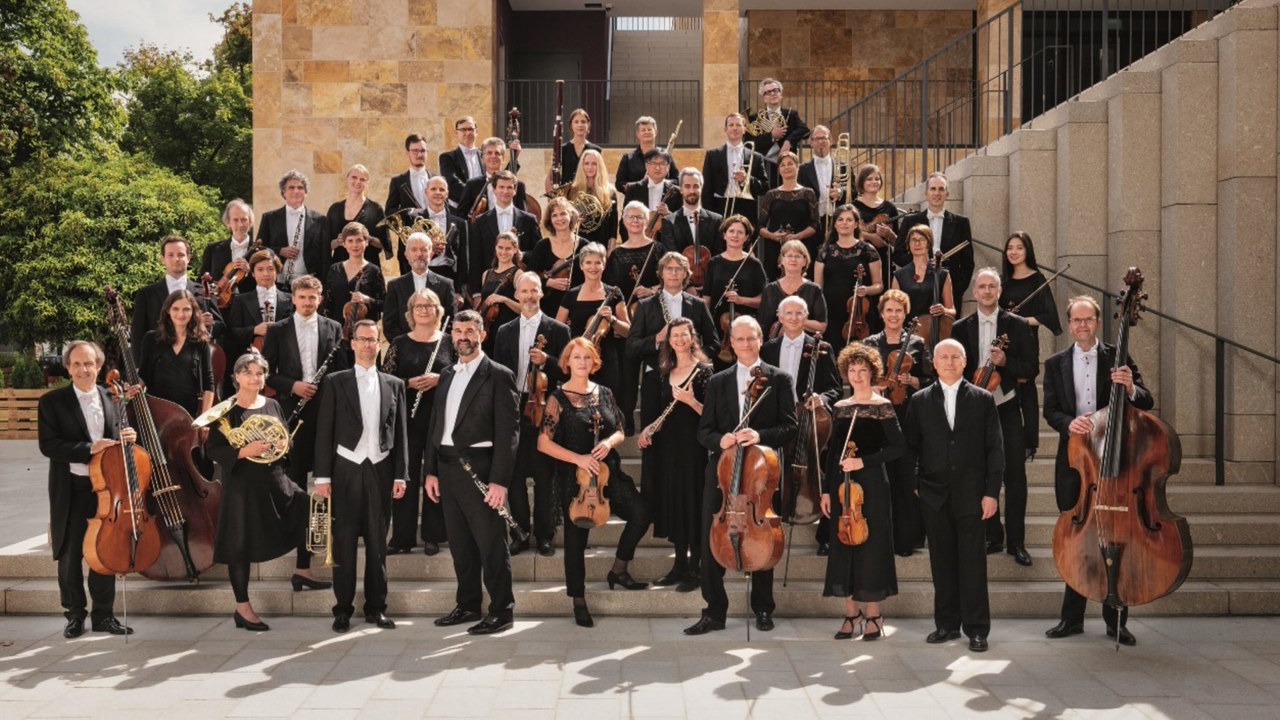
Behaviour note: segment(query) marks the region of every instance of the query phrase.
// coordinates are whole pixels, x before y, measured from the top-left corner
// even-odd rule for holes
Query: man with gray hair
[[[780,153],[796,150],[801,142],[810,135],[809,129],[794,109],[782,107],[783,87],[780,81],[771,77],[761,80],[758,87],[762,108],[748,117],[748,127],[761,126],[759,135],[748,132],[747,140],[755,142],[755,151],[762,154],[769,166],[770,188],[779,185],[777,174],[777,160]]]
[[[430,289],[440,298],[443,311],[442,323],[452,316],[455,310],[455,287],[453,281],[434,272],[429,267],[434,246],[431,239],[425,232],[414,232],[408,236],[403,244],[403,250],[411,271],[403,274],[387,283],[382,321],[384,337],[388,343],[408,332],[406,312],[409,299],[417,290]]]
[[[297,170],[289,170],[279,181],[280,192],[285,202],[284,206],[264,213],[256,238],[282,258],[284,265],[279,281],[282,289],[288,290],[293,279],[309,274],[322,277],[327,270],[330,260],[329,242],[336,233],[328,230],[325,216],[304,206],[309,187],[308,178]]]
[[[256,286],[248,265],[251,241],[250,234],[255,218],[253,208],[241,198],[235,198],[227,203],[222,214],[222,223],[230,233],[230,238],[210,243],[203,252],[199,275],[209,273],[215,282],[222,280],[227,267],[232,266],[243,273],[243,277],[233,290],[234,294],[251,290]]]
[[[949,196],[948,181],[944,173],[936,171],[929,175],[926,184],[926,203],[919,211],[903,215],[899,220],[898,240],[893,252],[893,262],[898,266],[911,263],[907,245],[909,228],[922,224],[929,226],[933,235],[934,246],[929,250],[930,257],[939,252],[945,254],[963,244],[969,242],[945,262],[944,266],[951,272],[953,293],[956,307],[960,307],[963,297],[968,291],[975,265],[974,249],[971,243],[972,235],[968,218],[945,209],[945,204]]]

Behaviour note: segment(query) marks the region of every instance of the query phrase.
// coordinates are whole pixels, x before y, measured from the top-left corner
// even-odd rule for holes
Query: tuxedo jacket
[[[543,369],[548,375],[548,393],[568,378],[560,370],[558,361],[561,353],[570,340],[570,331],[568,325],[558,321],[544,313],[540,317],[537,333],[545,336],[547,341],[544,351],[548,357]],[[522,316],[505,323],[498,328],[493,359],[511,372],[513,377],[518,380],[520,341],[520,323]],[[525,388],[517,387],[518,391],[523,394]]]
[[[477,199],[483,194],[487,196],[486,185],[488,181],[488,176],[482,176],[469,179],[466,183],[457,210],[461,214],[468,217]],[[517,180],[516,192],[513,198],[513,206],[523,210],[526,206],[526,187],[523,181]],[[488,209],[492,209],[491,202]]]
[[[980,515],[982,497],[998,497],[1004,473],[1004,459],[1002,433],[998,412],[992,394],[961,378],[956,400],[954,431],[947,421],[942,383],[937,382],[911,396],[903,428],[914,468],[914,485],[920,499],[938,510],[950,499],[952,515]]]
[[[970,242],[970,244],[945,261],[944,266],[952,275],[952,286],[955,303],[959,306],[962,297],[968,290],[975,268],[975,258],[969,219],[948,210],[944,212],[942,235],[940,247],[944,254],[961,243]],[[906,236],[911,227],[922,224],[928,226],[927,211],[923,210],[899,216],[898,235],[892,258],[895,267],[906,265],[911,262]]]
[[[797,181],[801,186],[810,188],[818,198],[820,206],[822,200],[821,189],[815,163],[812,158],[800,166],[798,173]],[[826,184],[829,189],[836,181],[835,175],[839,172],[840,166],[832,158],[831,167],[832,177],[828,178]],[[833,210],[838,203],[832,203],[828,201],[829,210]]]
[[[471,225],[469,235],[470,246],[469,251],[467,288],[471,295],[480,294],[484,271],[493,267],[495,256],[495,244],[499,233],[496,209],[492,208],[480,216]],[[537,220],[533,215],[522,210],[517,203],[514,208],[512,229],[519,237],[519,249],[523,254],[532,251],[541,236]]]
[[[229,354],[235,356],[228,358],[232,365],[238,357],[252,342],[254,328],[264,320],[255,290],[233,296],[229,311],[229,318],[224,336],[224,343]],[[277,304],[273,309],[274,318],[272,322],[292,316],[295,311],[290,294],[276,289]]]
[[[725,248],[719,229],[723,217],[719,214],[700,207],[697,213],[697,238],[699,247],[706,247],[712,258],[723,252]],[[667,218],[671,225],[672,241],[669,246],[673,250],[679,252],[693,244],[693,237],[685,209],[682,205],[676,209],[674,216]]]
[[[464,153],[460,147],[455,146],[455,149],[439,154],[439,174],[445,178],[449,187],[449,201],[457,207],[460,203],[466,183],[471,177]]]
[[[726,200],[723,194],[727,187],[730,176],[728,164],[727,144],[723,144],[706,152],[702,169],[704,180],[702,192],[702,206],[723,215],[725,211]],[[757,202],[769,188],[763,155],[757,150],[753,155],[751,171],[748,181],[753,200],[747,201],[740,199],[735,202],[735,214],[745,215],[754,225],[757,215]],[[744,154],[744,165],[748,161]]]
[[[1007,334],[1010,341],[1006,349],[1006,365],[998,368],[1001,378],[1000,388],[1006,392],[1016,390],[1018,380],[1033,380],[1039,373],[1039,351],[1038,342],[1030,326],[1024,318],[1003,309],[997,309],[996,335]],[[979,345],[979,317],[977,311],[954,323],[950,337],[963,345],[966,355],[965,378],[972,380],[980,365],[981,349]]]
[[[843,388],[835,361],[835,354],[829,344],[823,341],[821,345],[822,354],[818,358],[816,375],[813,380],[813,392],[823,398],[829,408],[840,398]],[[761,359],[769,365],[781,368],[780,364],[782,343],[784,335],[780,335],[764,343],[760,352]],[[808,387],[811,359],[802,355],[794,382],[797,398],[801,400]],[[812,353],[819,340],[806,332],[804,336],[805,353]]]
[[[314,473],[317,478],[334,478],[333,471],[338,445],[352,451],[358,444],[364,429],[359,395],[354,368],[329,373],[318,399],[321,407],[317,420]],[[391,474],[391,479],[403,479],[407,481],[408,456],[406,395],[404,381],[390,374],[378,372],[380,396],[377,433],[380,451],[388,452],[389,464],[383,465]]]
[[[452,211],[447,211],[444,230],[448,239],[445,251],[438,255],[434,254],[430,268],[431,271],[454,282],[459,293],[463,290],[469,276],[469,246],[470,225],[465,217]],[[412,270],[404,254],[404,245],[400,244],[399,251],[401,274],[407,274]],[[441,263],[436,260],[444,257],[448,262]],[[449,237],[451,230],[453,235]]]
[[[624,194],[623,208],[628,202],[637,201],[649,208],[649,190],[648,183],[643,179],[632,184]],[[669,211],[674,213],[682,207],[682,200],[678,191],[678,186],[676,182],[671,180],[664,180],[660,197],[675,187],[676,191],[665,203]]]
[[[737,362],[714,375],[708,382],[698,429],[698,440],[713,456],[708,464],[708,478],[715,478],[716,460],[721,451],[720,442],[724,435],[734,430],[740,419],[742,398],[737,387]],[[759,432],[761,445],[776,449],[781,455],[781,449],[797,435],[798,425],[792,391],[793,386],[790,376],[776,367],[762,361],[760,366],[768,379],[769,394],[751,416],[747,426]]]
[[[331,242],[337,231],[330,232],[325,216],[306,207],[303,236],[301,240],[303,246],[302,255],[309,273],[321,279],[331,263]],[[283,206],[263,213],[259,224],[257,238],[279,255],[280,249],[290,246],[294,229],[286,227],[286,207]],[[282,257],[281,262],[288,265],[288,260]],[[280,282],[286,282],[282,272]]]
[[[142,287],[134,294],[131,315],[130,341],[134,360],[140,358],[140,346],[147,332],[157,329],[163,304],[169,294],[167,280],[163,279]],[[199,298],[200,294],[200,284],[188,278],[186,288]],[[215,328],[221,325],[222,320],[221,313],[215,306],[208,308],[214,315]],[[197,317],[192,321],[198,321]]]
[[[655,336],[666,326],[661,303],[664,295],[660,292],[640,300],[634,315],[631,319],[631,327],[625,342],[626,352],[631,357],[639,359],[649,368],[656,369],[658,360],[658,347]],[[720,341],[717,328],[706,303],[699,298],[687,292],[681,292],[681,316],[691,320],[698,335],[703,352],[708,357],[716,357],[720,346]]]
[[[410,331],[406,317],[408,301],[416,289],[412,273],[400,275],[387,283],[383,306],[382,323],[384,336],[388,342]],[[436,293],[443,307],[442,323],[453,315],[455,308],[455,290],[453,281],[428,269],[426,276],[426,287]]]
[[[419,204],[413,194],[410,182],[410,171],[407,169],[403,172],[390,178],[387,200],[384,207],[386,216],[407,208],[403,218],[406,225],[410,224],[426,208]],[[424,171],[428,179],[434,176],[425,166]]]
[[[294,318],[291,314],[269,326],[263,343],[262,354],[269,364],[270,371],[265,382],[277,392],[276,398],[287,418],[301,399],[292,393],[293,382],[305,380],[296,334]],[[335,346],[342,342],[342,327],[337,321],[316,314],[318,336],[316,363],[317,370]],[[338,350],[327,368],[329,374],[349,366],[348,353]]]
[[[231,239],[225,239],[208,244],[204,250],[200,267],[196,276],[201,277],[204,273],[208,272],[215,283],[222,278],[224,269],[232,262]],[[232,291],[237,294],[251,290],[257,285],[251,273],[246,272],[244,277]],[[252,252],[245,256],[246,261]]]
[[[1055,466],[1055,494],[1059,511],[1065,511],[1075,506],[1079,494],[1080,480],[1078,474],[1068,464],[1067,452],[1070,422],[1080,415],[1077,409],[1074,375],[1074,344],[1047,358],[1044,367],[1043,390],[1043,415],[1048,424],[1060,434]],[[1111,388],[1110,370],[1116,360],[1116,350],[1114,346],[1098,342],[1098,371],[1096,375],[1096,408],[1101,409],[1109,405]],[[1154,408],[1154,399],[1144,385],[1138,368],[1131,358],[1126,358],[1126,363],[1132,372],[1135,389],[1132,405],[1142,411]]]
[[[622,155],[615,173],[615,187],[620,191],[626,192],[628,183],[636,182],[643,179],[646,174],[646,169],[643,151],[638,147]],[[673,161],[669,166],[666,178],[674,181],[678,179],[678,169]]]
[[[758,136],[752,135],[748,133],[744,135],[744,141],[754,141],[756,151],[762,154],[767,155],[776,142],[779,146],[784,141],[790,141],[791,150],[798,153],[799,143],[809,136],[810,130],[795,109],[780,107],[779,110],[782,114],[786,122],[786,130],[784,136],[775,141],[770,131]],[[750,114],[748,118],[748,124],[754,121],[760,113],[756,112]]]
[[[480,363],[469,382],[459,404],[452,437],[454,447],[460,451],[486,440],[493,443],[493,456],[488,479],[481,476],[480,481],[506,486],[514,473],[514,461],[519,440],[519,394],[513,372],[486,356],[476,361]],[[450,388],[457,366],[451,366],[443,372],[432,407],[429,438],[425,448],[423,475],[439,475],[440,451]]]
[[[53,558],[59,558],[64,553],[72,509],[73,482],[70,463],[89,463],[92,457],[89,430],[73,385],[66,385],[50,391],[41,396],[38,402],[38,442],[41,454],[49,459],[48,490],[50,505],[50,532]],[[118,413],[111,395],[100,385],[97,389],[104,415],[103,438],[118,439]]]

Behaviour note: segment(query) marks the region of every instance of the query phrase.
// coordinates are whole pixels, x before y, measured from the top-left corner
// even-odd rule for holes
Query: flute
[[[451,317],[446,320],[444,325],[441,329],[441,333],[436,346],[428,360],[424,370],[424,374],[430,373],[445,338],[445,334],[452,319]],[[410,419],[415,418],[422,400],[427,391],[425,390],[418,390],[410,414]]]

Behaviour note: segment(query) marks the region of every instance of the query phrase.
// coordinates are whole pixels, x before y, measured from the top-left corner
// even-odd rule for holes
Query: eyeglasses
[[[768,95],[769,94],[779,94],[782,92],[781,88],[775,88],[766,89],[762,94]]]
[[[624,221],[643,221],[647,218],[645,216],[631,215],[624,216]]]
[[[428,304],[423,304],[416,304],[411,308],[415,311],[422,310],[424,311],[429,310],[436,310],[439,306]]]
[[[378,342],[376,337],[371,338],[367,337],[356,337],[352,339],[353,343],[370,344]]]
[[[460,127],[456,128],[456,131],[465,133],[472,132],[476,132],[477,127],[471,126],[466,126],[464,127]]]
[[[651,168],[664,167],[669,164],[665,161],[646,161],[646,166]]]
[[[1095,317],[1086,317],[1082,318],[1069,318],[1069,324],[1074,325],[1085,325],[1097,323],[1098,319]]]

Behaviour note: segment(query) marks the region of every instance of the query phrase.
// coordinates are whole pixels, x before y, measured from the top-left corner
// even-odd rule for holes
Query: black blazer
[[[975,268],[974,250],[969,218],[944,210],[942,236],[940,248],[944,254],[961,243],[968,241],[972,243],[944,262],[944,267],[951,272],[954,299],[958,307],[962,297],[968,290]],[[898,220],[898,236],[892,258],[895,267],[905,265],[911,262],[906,236],[910,228],[918,224],[929,225],[926,210],[901,215]]]
[[[373,263],[380,263],[381,257],[388,252],[388,243],[386,226],[379,227],[379,223],[384,219],[385,215],[382,207],[370,198],[366,197],[364,202],[354,218],[348,221],[345,215],[345,199],[332,203],[326,212],[326,223],[331,234],[329,255],[333,262],[339,262],[348,258],[348,254],[342,244],[334,245],[334,241],[348,222],[358,222],[364,226],[373,241],[368,243],[364,253],[365,259]]]
[[[461,450],[487,440],[493,443],[493,457],[488,478],[479,479],[506,487],[514,472],[514,460],[519,440],[519,396],[513,372],[486,356],[478,360],[480,364],[471,378],[461,399],[452,438],[455,447]],[[429,438],[425,448],[423,475],[439,475],[439,458],[449,390],[455,371],[452,365],[442,375],[432,409]]]
[[[570,331],[567,325],[542,312],[537,333],[546,336],[547,343],[544,351],[548,357],[544,369],[548,377],[548,393],[568,378],[560,371],[558,360],[561,353],[570,340]],[[493,359],[511,372],[514,379],[518,379],[520,335],[520,324],[521,316],[507,322],[498,328]],[[519,386],[518,391],[523,394],[524,388]]]
[[[706,151],[702,171],[704,182],[702,192],[702,205],[708,209],[723,215],[725,210],[726,201],[723,195],[730,177],[727,157],[727,143]],[[744,215],[755,224],[757,213],[757,202],[769,188],[763,156],[760,152],[754,152],[750,176],[747,181],[754,199],[750,201],[738,200],[735,204],[735,213]]]
[[[720,443],[722,437],[739,424],[741,401],[737,386],[737,362],[712,376],[708,383],[697,434],[699,443],[714,455],[708,465],[708,477],[715,477],[715,458],[721,452]],[[780,451],[799,432],[792,392],[792,382],[790,376],[776,367],[763,362],[760,366],[768,377],[770,392],[750,418],[747,426],[759,432],[761,445]]]
[[[723,216],[700,207],[697,216],[697,236],[699,247],[706,247],[712,258],[725,250],[719,229]],[[671,226],[671,249],[678,252],[693,244],[693,238],[683,205],[682,203],[673,216],[668,218]]]
[[[398,336],[410,332],[406,317],[408,301],[414,290],[415,284],[411,273],[399,276],[387,283],[383,306],[382,323],[384,335],[388,343]],[[442,323],[453,315],[455,308],[455,293],[453,281],[428,269],[426,276],[426,287],[436,293],[443,307]]]
[[[1016,390],[1018,379],[1033,380],[1039,373],[1038,343],[1032,329],[1025,319],[1002,309],[997,309],[996,334],[1008,334],[1009,344],[1006,350],[1006,365],[998,369],[1001,376],[1000,388],[1006,392]],[[971,379],[980,367],[978,361],[981,355],[979,344],[979,322],[977,311],[954,323],[950,336],[963,345],[966,355],[965,377]]]
[[[797,182],[802,186],[810,188],[818,198],[819,204],[821,206],[822,199],[820,186],[815,164],[812,158],[800,166],[798,173]],[[827,184],[828,190],[835,182],[835,174],[839,173],[840,166],[832,158],[832,176]],[[829,209],[833,210],[837,203],[832,203],[828,202]]]
[[[486,186],[489,178],[483,176],[469,179],[465,184],[462,196],[457,209],[459,213],[468,216],[476,200],[483,194],[487,195]],[[526,206],[526,187],[523,181],[517,180],[516,191],[512,202],[514,207],[523,210]],[[488,209],[492,209],[491,203]]]
[[[910,399],[903,427],[915,473],[915,487],[921,500],[939,510],[950,497],[952,515],[981,514],[981,498],[998,497],[1004,473],[1004,460],[1002,434],[998,412],[991,394],[961,378],[956,400],[954,431],[947,423],[943,386],[939,382],[917,392]]]
[[[814,379],[813,392],[821,396],[829,408],[841,397],[843,387],[835,361],[835,354],[829,344],[821,341],[822,354],[818,358],[817,373]],[[760,352],[761,359],[770,365],[779,367],[783,334],[764,343]],[[794,381],[797,397],[802,399],[808,384],[811,359],[802,357],[798,369],[797,376]],[[817,341],[815,337],[806,332],[804,337],[805,353],[811,353]]]
[[[786,131],[783,137],[776,141],[780,146],[783,141],[789,141],[793,152],[799,152],[799,143],[810,135],[810,130],[794,108],[779,107],[779,111],[786,121]],[[759,136],[744,133],[744,141],[754,141],[756,151],[766,155],[775,143],[772,133],[768,132]],[[753,122],[759,114],[756,112],[749,115],[747,123]]]
[[[627,184],[641,180],[646,176],[644,153],[637,145],[635,149],[623,154],[620,158],[615,175],[615,187],[620,191],[624,192],[628,189]],[[675,162],[671,162],[668,169],[667,180],[678,180],[678,171]]]
[[[301,241],[303,246],[302,255],[309,273],[321,279],[331,262],[331,242],[337,231],[330,231],[325,216],[309,208],[305,208],[304,232]],[[286,228],[286,208],[283,206],[264,213],[261,218],[257,236],[265,246],[278,253],[281,249],[291,244],[293,228]],[[289,260],[281,258],[282,262],[287,265]],[[283,272],[279,281],[284,282]]]
[[[468,266],[467,289],[472,295],[479,294],[483,281],[483,271],[493,268],[496,240],[499,233],[496,209],[492,208],[479,217],[471,225],[469,235],[470,244]],[[522,253],[531,252],[541,237],[537,219],[533,215],[522,210],[518,204],[513,206],[514,211],[512,229],[519,238],[519,248]]]
[[[196,277],[201,277],[204,273],[208,272],[215,283],[222,278],[225,267],[232,262],[231,247],[231,239],[225,239],[208,244],[204,250],[199,271]],[[250,273],[246,273],[240,283],[232,290],[236,294],[252,290],[256,284]],[[253,241],[250,241],[250,251],[246,258],[252,254]]]
[[[255,290],[237,295],[232,298],[224,344],[232,357],[227,358],[233,366],[238,356],[252,343],[254,327],[264,321]],[[295,310],[289,293],[277,289],[276,294],[278,305],[273,308],[274,322],[292,315]]]
[[[314,473],[317,478],[332,478],[337,445],[353,450],[359,442],[364,428],[354,368],[327,374],[319,400],[321,408],[317,420]],[[382,466],[390,470],[392,479],[407,480],[408,454],[405,393],[404,381],[392,375],[379,372],[380,396],[378,439],[380,451],[389,452],[391,463]]]
[[[1075,506],[1079,493],[1080,476],[1068,465],[1067,451],[1070,423],[1080,414],[1077,410],[1073,368],[1074,344],[1047,358],[1044,365],[1043,391],[1043,415],[1049,425],[1060,434],[1055,466],[1055,494],[1059,511],[1065,511]],[[1098,342],[1098,369],[1096,385],[1096,408],[1101,409],[1109,405],[1111,388],[1110,371],[1116,359],[1116,350],[1114,346]],[[1136,394],[1130,404],[1141,410],[1151,410],[1154,406],[1154,399],[1144,385],[1138,368],[1131,358],[1126,358],[1126,363],[1132,372]]]
[[[631,328],[626,338],[625,345],[628,356],[642,360],[649,369],[656,369],[658,356],[657,334],[665,327],[663,310],[659,304],[662,300],[662,290],[639,301],[635,313],[631,318]],[[691,320],[698,334],[703,352],[709,359],[716,356],[720,346],[718,331],[706,303],[699,298],[687,292],[681,292],[681,316]]]
[[[157,329],[163,304],[169,294],[166,278],[140,288],[134,295],[131,316],[130,343],[135,361],[140,358],[140,346],[147,332]],[[186,289],[198,297],[200,293],[200,285],[188,277]],[[215,325],[221,324],[221,313],[214,307],[209,310],[214,314]],[[197,317],[192,321],[198,321]]]
[[[418,204],[412,192],[409,178],[411,172],[407,169],[403,172],[390,178],[387,199],[384,212],[388,215],[409,207],[402,217],[406,225],[411,224],[413,220],[420,215],[425,208]],[[428,179],[433,177],[432,173],[424,167],[424,171]]]
[[[459,207],[466,183],[470,178],[469,170],[464,153],[459,146],[451,150],[439,154],[439,174],[445,178],[449,186],[449,199],[452,204]],[[465,209],[469,211],[469,207]]]
[[[296,334],[294,318],[291,314],[269,326],[263,343],[262,354],[269,364],[271,370],[267,377],[266,383],[277,392],[276,398],[287,418],[301,399],[291,393],[294,382],[305,381]],[[336,321],[319,315],[317,324],[318,336],[316,364],[318,369],[334,347],[342,343],[342,326]],[[328,369],[329,374],[349,366],[348,354],[340,350],[335,353]]]
[[[444,230],[447,238],[450,231],[456,227],[457,229],[449,240],[445,251],[440,254],[433,253],[431,271],[454,282],[458,292],[464,290],[469,274],[469,244],[470,226],[465,217],[452,211],[447,211]],[[400,244],[398,252],[402,276],[411,272],[411,268],[404,254],[404,245]],[[448,262],[438,263],[437,258],[446,258]]]
[[[73,385],[67,385],[52,390],[41,396],[38,402],[38,441],[41,454],[49,459],[48,490],[50,505],[50,529],[52,553],[55,559],[60,557],[64,551],[71,517],[73,488],[70,463],[90,463],[92,440]],[[97,387],[104,414],[103,438],[118,439],[116,407],[109,393],[103,387]]]
[[[632,201],[638,201],[647,208],[649,207],[648,183],[643,179],[632,184],[624,194],[623,206]],[[661,194],[664,195],[674,187],[677,191],[665,204],[670,212],[675,213],[681,208],[683,203],[679,193],[677,183],[671,180],[664,180]]]

